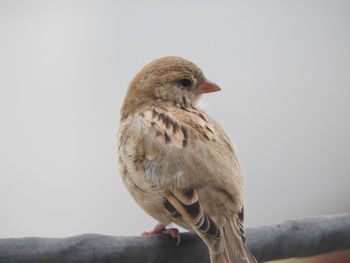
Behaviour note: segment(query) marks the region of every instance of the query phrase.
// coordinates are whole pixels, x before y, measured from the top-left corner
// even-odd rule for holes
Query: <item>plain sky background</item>
[[[350,2],[336,0],[194,1],[36,1],[0,0],[0,237],[35,236],[65,236],[91,232],[115,235],[137,235],[152,228],[156,222],[142,211],[128,195],[118,175],[116,164],[116,135],[119,119],[119,111],[129,81],[143,65],[158,57],[176,55],[189,59],[201,67],[209,79],[219,84],[223,91],[203,97],[204,109],[220,122],[238,148],[246,179],[246,226],[274,223],[284,219],[350,212]]]

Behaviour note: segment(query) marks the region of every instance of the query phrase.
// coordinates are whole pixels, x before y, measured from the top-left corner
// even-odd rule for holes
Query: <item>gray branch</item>
[[[208,250],[202,241],[193,233],[182,233],[182,241],[179,246],[175,246],[175,240],[168,236],[163,234],[147,237],[119,237],[94,234],[86,234],[65,238],[44,238],[36,237],[0,239],[0,263],[42,263],[46,262],[55,263],[75,263],[82,262],[86,263],[141,262],[167,262],[171,263],[200,262],[209,263]],[[306,257],[339,250],[350,249],[350,214],[345,214],[308,218],[297,220],[287,220],[275,225],[263,226],[246,229],[248,247],[260,262],[295,257]]]

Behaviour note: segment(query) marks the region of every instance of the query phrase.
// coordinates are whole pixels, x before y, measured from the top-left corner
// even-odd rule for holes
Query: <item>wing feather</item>
[[[199,198],[197,191],[193,189],[182,191],[175,189],[171,190],[173,191],[167,191],[164,195],[166,199],[177,211],[193,228],[197,232],[199,232],[204,235],[208,238],[215,239],[220,239],[220,230],[216,223],[205,213],[201,204]],[[168,211],[169,213],[173,213],[173,211]]]
[[[193,229],[203,240],[207,245],[210,251],[212,262],[239,263],[255,263],[254,258],[247,249],[245,242],[243,223],[243,212],[236,218],[227,218],[222,214],[224,220],[218,223],[218,214],[210,210],[206,211],[203,205],[214,201],[205,199],[199,195],[202,185],[211,185],[210,191],[215,192],[230,199],[229,204],[218,204],[228,210],[221,212],[229,215],[241,207],[240,189],[243,183],[240,176],[238,161],[231,143],[221,127],[202,112],[194,108],[171,108],[151,107],[132,117],[140,123],[142,134],[138,135],[142,142],[145,151],[143,164],[146,178],[153,184],[162,189],[164,199],[163,206],[168,215],[175,222],[183,222],[185,226]]]

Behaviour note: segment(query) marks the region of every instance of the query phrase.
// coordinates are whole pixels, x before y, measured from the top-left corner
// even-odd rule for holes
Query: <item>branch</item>
[[[64,238],[44,238],[36,237],[0,239],[0,262],[13,263],[42,263],[46,262],[55,263],[75,263],[82,262],[86,263],[139,262],[164,262],[171,263],[200,262],[209,263],[209,256],[207,248],[197,235],[193,233],[182,233],[182,240],[180,246],[175,246],[175,240],[165,235],[158,235],[146,237],[119,237],[95,234],[86,234]],[[350,249],[350,213],[337,215],[308,218],[297,220],[287,220],[275,225],[263,226],[246,229],[248,247],[260,262],[295,257],[306,257],[339,250]]]

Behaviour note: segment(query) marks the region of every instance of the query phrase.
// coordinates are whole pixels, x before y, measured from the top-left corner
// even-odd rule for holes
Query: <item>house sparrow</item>
[[[166,229],[165,226],[172,222],[182,227],[196,232],[209,248],[211,263],[253,263],[257,262],[247,248],[245,241],[243,222],[243,200],[241,192],[243,184],[239,163],[233,146],[221,126],[195,105],[202,94],[219,91],[219,87],[206,79],[202,71],[194,64],[180,57],[164,57],[149,63],[131,80],[121,111],[121,120],[118,136],[119,168],[124,184],[139,206],[159,222],[153,231],[145,234],[167,233],[179,238],[177,229]]]

